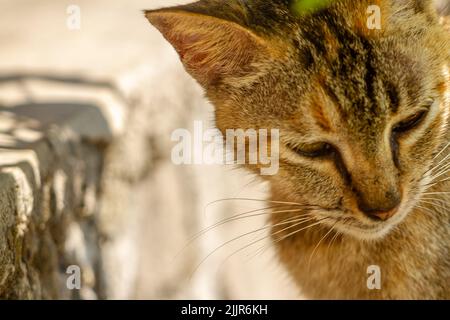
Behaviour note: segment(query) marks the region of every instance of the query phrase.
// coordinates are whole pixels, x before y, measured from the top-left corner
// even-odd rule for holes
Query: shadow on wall
[[[45,132],[49,130],[51,126],[60,123],[65,119],[72,119],[70,124],[72,129],[82,137],[95,137],[98,131],[107,136],[112,136],[112,132],[110,127],[104,116],[96,105],[76,101],[70,102],[66,101],[56,102],[46,102],[23,104],[5,108],[0,106],[0,117],[3,119],[8,118],[9,126],[4,126],[0,127],[0,133],[17,139],[15,147],[20,148],[26,147],[26,143],[39,136],[43,136]],[[8,146],[0,140],[1,148]],[[77,119],[79,114],[83,114],[83,119]]]
[[[106,297],[102,275],[102,256],[98,223],[98,210],[104,148],[113,135],[110,126],[98,105],[68,97],[48,99],[34,96],[35,86],[29,86],[29,80],[35,80],[85,85],[88,81],[72,78],[32,74],[10,74],[0,76],[0,240],[0,298],[54,299],[77,298],[89,299]],[[67,277],[66,270],[70,265],[76,265],[83,269],[83,288],[79,290],[67,290],[66,281]],[[107,86],[106,82],[93,84]],[[50,85],[41,83],[39,87]]]

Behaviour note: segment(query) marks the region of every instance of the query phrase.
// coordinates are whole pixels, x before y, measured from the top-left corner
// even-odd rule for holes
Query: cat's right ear
[[[202,2],[202,1],[189,5],[149,11],[145,11],[146,18],[155,26],[177,51],[186,69],[201,85],[207,89],[229,76],[235,77],[249,72],[252,63],[269,52],[267,43],[252,31],[236,22],[212,15],[210,10],[204,13],[199,10],[192,10],[193,6]]]

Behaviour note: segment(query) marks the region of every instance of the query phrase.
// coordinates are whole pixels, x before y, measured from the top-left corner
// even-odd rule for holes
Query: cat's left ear
[[[195,7],[197,3],[194,4],[144,12],[146,17],[155,26],[177,51],[186,69],[201,85],[207,89],[229,76],[238,77],[250,72],[252,63],[256,61],[267,54],[269,50],[266,41],[247,28],[236,22],[212,15],[211,8],[203,10],[202,7]],[[221,9],[224,17],[223,11],[227,9],[226,2]]]

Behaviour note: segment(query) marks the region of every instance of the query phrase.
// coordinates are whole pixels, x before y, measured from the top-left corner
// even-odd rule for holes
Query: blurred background
[[[211,165],[176,166],[171,160],[172,132],[182,127],[192,131],[194,121],[202,121],[205,129],[214,127],[213,109],[203,98],[201,89],[184,71],[175,52],[143,16],[142,10],[190,2],[166,0],[75,0],[0,0],[0,177],[0,298],[93,299],[293,299],[302,298],[274,257],[274,253],[265,240],[246,246],[267,236],[266,214],[224,224],[190,241],[193,235],[221,220],[244,212],[267,207],[263,201],[250,201],[245,199],[265,200],[268,187],[252,175],[231,166]],[[79,267],[82,287],[73,289],[68,284],[71,266]],[[450,0],[437,0],[436,5],[443,9]],[[258,232],[239,237],[260,228]]]

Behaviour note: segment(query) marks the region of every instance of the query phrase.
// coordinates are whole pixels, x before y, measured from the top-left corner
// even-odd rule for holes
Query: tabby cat
[[[271,213],[272,237],[279,258],[306,297],[318,299],[450,299],[450,163],[449,131],[450,93],[450,33],[429,0],[334,0],[316,10],[299,10],[298,1],[280,0],[202,0],[196,3],[145,12],[147,18],[176,49],[186,69],[204,87],[207,97],[215,107],[216,123],[219,130],[273,128],[280,129],[280,168],[277,175],[262,177],[270,181],[273,204],[280,206]],[[369,28],[368,21],[372,12],[368,7],[378,9],[381,18],[379,28]],[[380,287],[372,288],[368,282],[370,270],[380,270]]]

